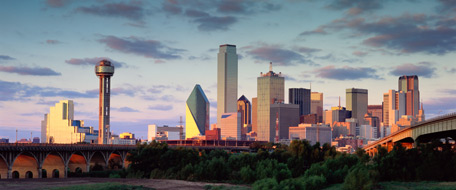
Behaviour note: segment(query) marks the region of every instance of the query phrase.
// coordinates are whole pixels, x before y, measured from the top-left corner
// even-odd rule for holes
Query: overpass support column
[[[10,166],[8,166],[7,177],[7,179],[12,179],[12,165]]]
[[[69,163],[71,157],[73,153],[74,152],[61,152],[59,153],[64,164],[64,178],[67,178],[68,177],[68,173]]]
[[[86,152],[81,152],[81,153],[85,159],[86,161],[86,172],[90,172],[90,163],[92,158],[95,153],[93,151],[92,153],[88,151]]]

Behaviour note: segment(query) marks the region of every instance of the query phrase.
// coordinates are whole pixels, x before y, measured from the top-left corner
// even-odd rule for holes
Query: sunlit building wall
[[[253,97],[255,98],[252,98],[252,122],[251,120],[252,124],[252,131],[257,132],[258,129],[257,128],[258,124],[257,126],[258,119],[257,121],[258,115],[258,100],[257,102],[258,98],[257,97]]]
[[[238,56],[236,52],[236,46],[234,45],[224,44],[219,47],[218,59],[217,70],[217,123],[220,123],[220,117],[223,113],[236,112],[237,110],[237,101],[238,97],[237,93],[238,83]],[[223,127],[221,130],[223,131]]]
[[[311,109],[310,113],[313,114],[317,114],[318,123],[323,121],[323,93],[315,92],[311,92]]]
[[[41,122],[42,126],[42,142],[45,143],[65,143],[63,144],[72,143],[83,142],[85,138],[85,133],[78,133],[78,126],[73,126],[74,112],[74,104],[72,100],[61,100],[60,102],[55,104],[55,106],[51,107],[49,113],[45,115],[45,119]]]
[[[205,131],[210,129],[209,128],[210,123],[209,118],[210,111],[209,108],[210,104],[205,94],[200,85],[196,84],[186,102],[186,118],[185,137],[186,139],[191,138],[198,136],[205,135]]]
[[[238,99],[237,104],[237,111],[240,112],[241,116],[241,121],[242,135],[244,135],[249,132],[251,131],[251,113],[252,107],[250,101],[243,95]]]
[[[266,74],[261,73],[261,76],[257,78],[257,101],[258,105],[257,110],[257,135],[258,135],[256,140],[274,142],[275,128],[271,128],[271,122],[276,122],[270,120],[270,112],[271,104],[284,101],[284,89],[285,79],[281,75],[281,73],[274,73],[272,70],[272,63],[270,63],[270,67],[269,72],[265,73]]]
[[[222,139],[241,140],[241,113],[239,112],[233,112],[231,113],[226,113],[222,114],[220,120],[220,124],[217,126],[220,126],[221,132],[221,137]]]
[[[398,84],[398,91],[403,91],[406,95],[406,102],[405,115],[408,115],[416,117],[419,113],[420,106],[420,102],[419,83],[418,76],[414,75],[410,76],[403,76],[399,77]]]
[[[401,91],[389,90],[389,92],[388,93],[384,93],[383,98],[383,125],[386,126],[391,126],[396,123],[402,115],[405,115],[406,111],[406,93],[405,93]]]

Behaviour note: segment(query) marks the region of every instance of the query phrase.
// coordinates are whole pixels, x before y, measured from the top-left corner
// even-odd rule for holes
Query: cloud
[[[359,57],[363,57],[367,55],[368,53],[369,52],[356,51],[355,50],[352,54]]]
[[[419,62],[421,63],[414,64],[408,63],[400,65],[394,68],[390,73],[392,75],[398,76],[407,75],[417,75],[420,77],[430,78],[434,76],[437,69],[434,67],[432,67],[431,63],[427,62]]]
[[[441,4],[437,9],[438,13],[445,12],[452,12],[450,11],[456,12],[456,1],[452,0],[439,0],[437,1],[441,3]]]
[[[357,15],[362,13],[366,11],[371,11],[380,9],[383,7],[382,3],[386,1],[382,0],[367,0],[369,1],[363,0],[332,0],[326,7],[326,8],[334,10],[348,10],[347,13],[351,15]]]
[[[446,72],[452,73],[456,73],[456,68],[444,68],[448,71]]]
[[[350,80],[371,79],[382,79],[375,73],[377,72],[375,69],[366,67],[352,67],[346,66],[338,68],[334,66],[327,66],[315,70],[316,76],[318,77],[337,80]]]
[[[129,53],[143,56],[148,58],[163,59],[180,59],[181,57],[179,54],[186,50],[173,48],[167,46],[163,44],[159,41],[153,40],[146,40],[135,37],[134,36],[126,38],[120,38],[113,36],[105,36],[98,41],[104,44],[111,49],[119,51],[125,53]]]
[[[76,58],[72,58],[68,60],[65,60],[65,63],[73,65],[86,66],[95,66],[102,60],[107,60],[109,61],[117,68],[127,67],[127,64],[122,62],[115,61],[109,58],[105,57],[94,57],[92,58],[81,58],[83,59]]]
[[[425,114],[429,115],[430,114],[435,114],[435,115],[451,113],[456,111],[456,97],[452,96],[448,96],[446,97],[432,98],[432,99],[424,101],[423,103],[423,107],[425,111]]]
[[[111,17],[117,17],[124,18],[135,21],[144,19],[145,15],[147,14],[145,9],[144,9],[142,4],[135,1],[135,3],[108,3],[101,5],[86,7],[80,7],[75,10],[79,12],[100,16]]]
[[[121,107],[119,108],[110,108],[113,110],[121,112],[138,112],[140,111],[129,107]]]
[[[0,55],[0,61],[3,60],[15,60],[15,58],[5,55]]]
[[[323,56],[315,56],[316,59],[329,60],[327,61],[336,62],[344,62],[349,63],[362,62],[358,59],[347,58],[343,58],[337,57],[331,53],[328,54]]]
[[[265,13],[281,9],[281,5],[262,1],[250,1],[252,0],[245,1],[241,0],[225,1],[191,1],[169,0],[163,2],[161,8],[162,11],[169,16],[181,16],[188,20],[192,23],[196,23],[198,30],[210,32],[213,31],[224,31],[229,30],[231,26],[239,21],[239,16],[251,15],[261,13]]]
[[[201,31],[209,31],[224,30],[228,30],[230,25],[231,25],[237,22],[237,18],[230,16],[224,16],[220,17],[216,16],[207,16],[203,17],[200,17],[193,20],[193,22],[198,23],[198,29]]]
[[[302,53],[309,54],[321,51],[321,49],[312,48],[306,47],[295,47],[294,50],[299,52]]]
[[[373,47],[380,48],[388,48],[399,51],[402,53],[416,53],[421,52],[425,53],[442,55],[456,50],[456,30],[453,25],[445,25],[438,22],[446,19],[437,19],[440,17],[427,16],[423,14],[405,14],[397,17],[392,17],[388,16],[368,21],[363,18],[347,18],[337,19],[326,25],[319,26],[320,34],[326,34],[346,30],[350,30],[355,31],[353,37],[369,36],[363,40],[362,44]],[[299,35],[317,34],[312,31],[305,31]]]
[[[168,111],[173,109],[173,106],[171,105],[166,105],[156,104],[158,105],[149,106],[148,108],[151,110],[164,111]]]
[[[63,7],[69,4],[70,2],[71,4],[71,0],[46,0],[45,2],[47,6],[54,8],[58,8]]]
[[[34,86],[25,84],[18,82],[12,82],[4,81],[0,80],[0,95],[0,101],[19,100],[27,100],[31,97],[39,96],[40,97],[54,97],[77,98],[94,98],[98,96],[98,92],[95,93],[87,91],[85,93],[76,91],[66,90],[61,89],[52,87],[46,87]]]
[[[59,76],[62,74],[49,68],[45,67],[26,67],[6,66],[0,66],[0,72],[15,73],[20,75],[24,75],[43,76]]]
[[[46,43],[49,44],[53,45],[58,44],[62,43],[61,42],[57,40],[46,40]]]
[[[322,27],[318,27],[317,29],[309,31],[305,31],[301,33],[300,32],[300,36],[311,35],[318,34],[325,35],[329,33],[327,32],[326,31],[324,26],[320,26]]]
[[[266,45],[264,44],[258,47],[254,47],[246,53],[250,54],[255,59],[262,61],[270,62],[270,61],[279,65],[286,66],[288,66],[296,64],[296,63],[301,64],[313,64],[313,62],[312,61],[307,59],[302,55],[292,50],[286,49],[278,46]]]

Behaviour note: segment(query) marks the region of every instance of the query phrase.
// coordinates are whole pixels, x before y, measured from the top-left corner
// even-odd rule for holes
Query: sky
[[[256,95],[256,78],[269,70],[269,62],[273,63],[273,70],[285,76],[285,88],[311,88],[315,92],[324,92],[324,109],[338,105],[340,95],[341,105],[345,107],[345,88],[367,88],[369,105],[378,105],[382,103],[382,95],[392,89],[397,90],[399,75],[419,75],[420,96],[427,118],[449,113],[456,112],[456,83],[454,77],[456,73],[456,1],[446,0],[287,0],[280,1],[216,0],[122,1],[88,0],[32,0],[28,1],[4,0],[0,3],[0,138],[8,138],[14,142],[17,128],[18,139],[40,136],[41,122],[51,106],[62,100],[69,99],[75,102],[75,119],[84,120],[86,125],[98,129],[98,81],[93,68],[101,59],[108,59],[115,64],[115,73],[111,80],[111,129],[113,133],[134,132],[137,138],[147,138],[147,124],[153,124],[174,126],[179,124],[180,115],[185,119],[185,102],[196,84],[200,84],[209,99],[211,107],[211,124],[216,122],[217,55],[220,44],[236,44],[239,58],[238,65],[238,96],[245,95],[249,100]]]

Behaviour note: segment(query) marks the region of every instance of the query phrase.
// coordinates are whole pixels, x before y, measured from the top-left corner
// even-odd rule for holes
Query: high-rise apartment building
[[[83,128],[83,120],[81,125],[81,121],[77,120],[74,120],[74,104],[72,100],[62,100],[58,103],[56,103],[54,107],[51,107],[49,113],[44,115],[44,119],[41,123],[41,143],[58,143],[67,144],[80,142],[84,142],[86,135],[85,131],[83,132],[78,132],[87,129],[89,133],[94,131],[91,127]]]
[[[275,135],[274,130],[276,129],[271,129],[271,122],[276,122],[270,120],[270,114],[271,104],[284,101],[284,89],[285,79],[281,75],[281,73],[274,73],[272,70],[272,63],[270,63],[270,67],[269,72],[265,73],[266,74],[261,73],[261,76],[257,78],[257,96],[258,100],[257,115],[257,140],[261,141],[265,141],[274,142],[274,137]]]
[[[399,77],[398,84],[398,91],[403,91],[406,95],[406,102],[405,115],[408,115],[416,117],[419,113],[420,106],[420,102],[419,85],[418,76],[414,75],[410,76],[403,76]]]
[[[217,73],[217,123],[220,123],[220,118],[223,113],[236,112],[237,110],[237,101],[238,97],[237,93],[238,83],[238,56],[236,52],[236,46],[234,45],[224,44],[226,45],[220,45],[219,50],[218,56]]]
[[[366,122],[364,122],[364,117],[367,112],[368,102],[368,90],[366,89],[360,89],[353,88],[349,89],[346,89],[346,108],[347,110],[352,112],[352,118],[354,118],[358,120],[358,124],[362,125]]]
[[[210,104],[205,94],[200,85],[196,84],[186,102],[186,117],[185,138],[192,138],[196,136],[205,135],[205,130],[209,130],[210,120],[209,122],[210,108]]]
[[[97,66],[95,66],[95,71],[100,80],[99,87],[99,125],[98,140],[98,144],[110,144],[110,138],[111,140],[110,133],[110,92],[111,82],[110,78],[114,75],[114,67],[111,62],[106,60],[101,60]]]
[[[299,105],[299,116],[303,115],[307,115],[310,114],[311,108],[311,94],[310,89],[300,88],[289,88],[289,103],[291,104],[295,104]]]
[[[318,123],[323,121],[323,93],[315,92],[311,92],[311,114],[317,114]]]

